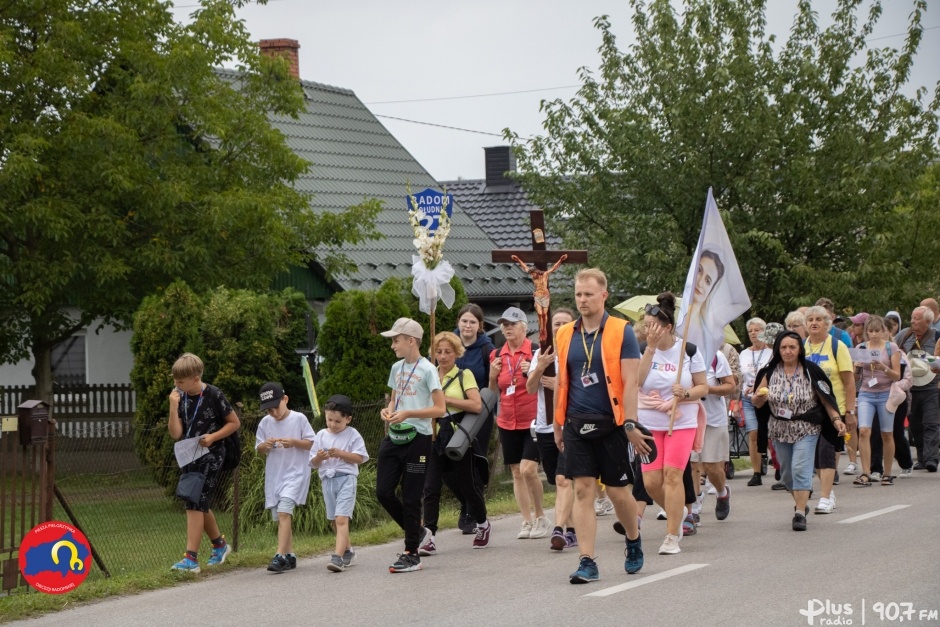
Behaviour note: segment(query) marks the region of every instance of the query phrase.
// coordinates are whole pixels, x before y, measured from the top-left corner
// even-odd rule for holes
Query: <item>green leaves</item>
[[[926,182],[916,182],[937,154],[937,115],[940,99],[927,100],[926,91],[912,98],[900,92],[917,46],[924,1],[916,0],[903,50],[869,49],[866,40],[882,10],[876,2],[867,15],[859,15],[859,2],[839,1],[830,26],[823,29],[809,2],[801,2],[787,40],[775,45],[766,32],[765,3],[759,0],[685,0],[679,11],[668,0],[632,1],[636,42],[623,51],[617,47],[608,17],[595,20],[601,39],[599,73],[581,70],[582,87],[572,100],[543,102],[545,134],[524,145],[508,129],[505,136],[514,143],[522,183],[570,245],[590,248],[593,263],[607,271],[615,294],[654,293],[664,289],[681,290],[698,237],[707,189],[712,186],[758,315],[774,320],[825,295],[852,309],[888,310],[913,304],[915,290],[938,284],[937,264],[923,269],[923,283],[904,268],[914,262],[905,251],[914,247],[926,258],[937,258],[940,246],[897,214]]]

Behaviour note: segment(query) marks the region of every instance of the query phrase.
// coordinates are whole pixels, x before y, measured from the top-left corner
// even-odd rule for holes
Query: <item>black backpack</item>
[[[225,453],[221,471],[232,471],[239,467],[242,451],[241,441],[240,439],[239,430],[237,430],[223,439],[225,446]]]

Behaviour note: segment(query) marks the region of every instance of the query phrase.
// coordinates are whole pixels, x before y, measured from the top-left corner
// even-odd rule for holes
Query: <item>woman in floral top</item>
[[[769,401],[771,413],[769,425],[769,437],[773,442],[781,468],[781,479],[789,490],[795,502],[792,528],[796,531],[806,531],[807,503],[812,486],[814,461],[817,442],[827,421],[831,421],[832,428],[841,437],[845,432],[845,425],[841,420],[830,380],[817,365],[807,360],[800,335],[792,331],[785,331],[776,338],[770,363],[758,373],[752,401],[755,407],[761,407]]]

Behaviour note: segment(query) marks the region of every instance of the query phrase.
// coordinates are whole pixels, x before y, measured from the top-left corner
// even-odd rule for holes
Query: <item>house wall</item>
[[[131,331],[118,331],[109,325],[102,326],[96,333],[100,321],[96,321],[87,329],[77,334],[85,337],[86,384],[130,384],[130,371],[133,365],[133,359],[130,348]],[[0,365],[0,386],[33,385],[35,381],[31,373],[34,361],[31,357],[18,363]]]

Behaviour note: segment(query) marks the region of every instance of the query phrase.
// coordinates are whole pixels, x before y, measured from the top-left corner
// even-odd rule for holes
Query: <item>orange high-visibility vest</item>
[[[609,316],[603,324],[604,328],[602,335],[601,353],[606,385],[616,424],[621,425],[625,422],[624,403],[624,384],[621,371],[621,349],[627,321]],[[556,379],[554,420],[560,424],[564,424],[566,415],[569,383],[567,369],[567,356],[576,323],[572,322],[561,327],[557,332],[555,338],[555,348],[558,358],[558,371]]]

